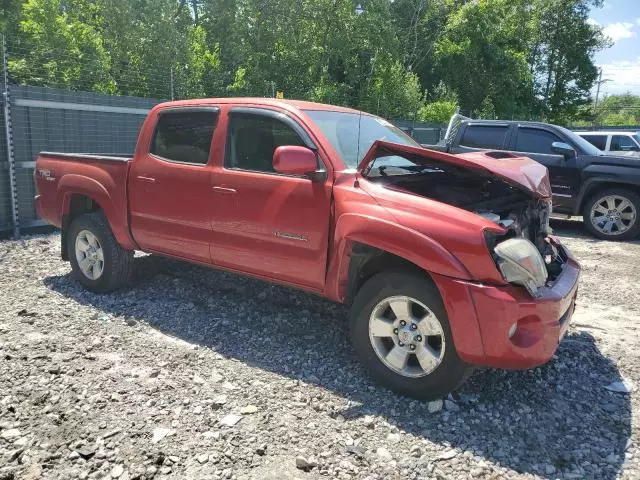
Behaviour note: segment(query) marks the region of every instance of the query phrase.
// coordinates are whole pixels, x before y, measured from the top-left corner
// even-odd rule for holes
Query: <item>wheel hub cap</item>
[[[398,336],[399,342],[406,344],[410,343],[413,339],[414,336],[412,332],[404,327],[405,329],[399,331]]]
[[[431,310],[421,302],[413,298],[404,296],[392,296],[381,301],[373,308],[369,321],[369,335],[372,347],[382,363],[395,372],[406,377],[420,377],[428,375],[436,369],[442,361],[445,350],[445,340],[442,325],[439,320]]]

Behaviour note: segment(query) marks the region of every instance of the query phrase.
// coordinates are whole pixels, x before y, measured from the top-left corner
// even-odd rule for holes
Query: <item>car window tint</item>
[[[472,148],[495,149],[504,149],[507,134],[509,130],[507,126],[486,125],[476,125],[470,124],[465,130],[460,145]]]
[[[218,115],[217,111],[207,111],[197,110],[189,111],[185,109],[177,111],[164,111],[160,113],[150,150],[151,153],[171,161],[187,163],[204,164],[208,162],[213,133]]]
[[[615,151],[623,151],[621,150],[630,151],[636,151],[640,150],[633,140],[629,136],[617,135],[613,135],[611,142],[610,150]]]
[[[228,146],[225,161],[225,167],[274,173],[273,164],[273,155],[276,148],[280,146],[306,146],[300,136],[290,127],[281,121],[264,115],[247,113],[231,113],[228,137]]]
[[[583,138],[589,142],[597,148],[604,151],[606,148],[607,138],[609,138],[605,135],[586,135],[582,136],[581,134],[582,138]]]
[[[515,150],[519,152],[548,154],[552,154],[551,145],[555,142],[566,142],[555,134],[546,130],[530,128],[520,128],[518,131]]]

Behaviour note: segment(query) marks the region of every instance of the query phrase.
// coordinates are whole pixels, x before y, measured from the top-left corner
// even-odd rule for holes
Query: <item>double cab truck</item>
[[[626,155],[605,154],[580,135],[560,126],[537,122],[490,120],[472,120],[456,113],[451,119],[443,145],[426,145],[424,147],[452,153],[476,152],[486,150],[512,152],[535,160],[548,168],[553,196],[553,212],[570,216],[582,216],[585,227],[595,237],[607,240],[627,240],[637,237],[640,232],[640,162],[638,158]]]
[[[350,332],[354,350],[375,380],[401,394],[426,399],[441,397],[459,386],[474,365],[520,370],[544,364],[552,357],[567,328],[574,308],[580,268],[573,256],[549,231],[551,191],[546,168],[530,159],[503,152],[481,152],[458,155],[426,150],[384,119],[346,108],[307,102],[249,98],[168,102],[154,107],[143,124],[133,157],[40,152],[35,171],[38,215],[61,229],[62,258],[71,262],[74,277],[93,292],[109,292],[127,284],[133,268],[135,249],[292,286],[350,306]]]

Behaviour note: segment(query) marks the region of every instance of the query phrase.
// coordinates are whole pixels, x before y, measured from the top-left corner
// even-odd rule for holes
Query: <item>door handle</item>
[[[155,178],[143,176],[137,176],[137,179],[146,182],[153,183],[156,181]]]
[[[214,192],[223,193],[236,193],[236,190],[233,188],[222,187],[218,186],[214,186],[213,189]]]

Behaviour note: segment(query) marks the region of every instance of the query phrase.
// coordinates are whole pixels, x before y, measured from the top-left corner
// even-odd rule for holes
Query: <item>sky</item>
[[[603,69],[603,80],[609,80],[601,85],[601,94],[618,94],[630,92],[640,96],[640,0],[606,0],[602,7],[591,11],[589,22],[602,26],[604,34],[614,42],[613,46],[596,54],[595,63]]]

